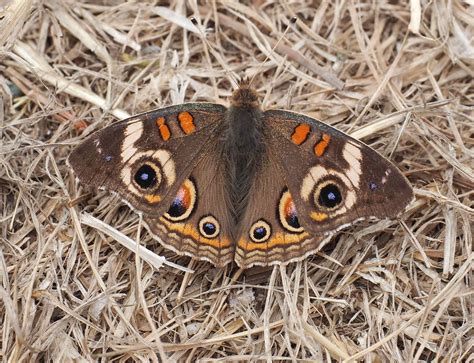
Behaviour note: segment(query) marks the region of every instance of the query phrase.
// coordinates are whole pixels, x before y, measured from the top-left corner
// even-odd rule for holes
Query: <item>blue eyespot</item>
[[[282,193],[279,203],[278,208],[278,218],[281,225],[284,229],[292,233],[299,233],[303,232],[303,228],[301,226],[298,218],[298,214],[292,197],[290,193],[286,187]]]
[[[203,227],[203,231],[204,231],[206,235],[210,235],[214,234],[216,230],[216,226],[212,223],[210,222],[206,222],[208,223],[204,223]]]
[[[109,162],[114,158],[110,155],[106,155],[108,156],[105,156],[105,161]]]
[[[254,239],[259,240],[263,239],[265,237],[266,233],[266,229],[263,227],[258,227],[254,229],[253,234]]]
[[[147,164],[143,164],[138,170],[135,174],[134,179],[135,181],[141,188],[146,189],[153,187],[157,184],[158,180],[156,172],[153,167]]]
[[[194,209],[196,201],[196,191],[194,183],[190,179],[186,179],[176,194],[175,198],[172,201],[168,210],[164,215],[164,217],[174,222],[186,220],[191,214]]]
[[[288,217],[287,221],[290,226],[296,229],[302,228],[299,222],[298,218],[296,214],[289,214]]]
[[[176,218],[179,217],[184,214],[187,210],[187,208],[181,198],[177,197],[173,201],[167,213],[172,217]]]
[[[202,235],[207,238],[214,238],[218,236],[220,231],[220,228],[219,223],[216,218],[211,215],[209,215],[200,219],[199,224],[199,230],[201,234]]]
[[[370,182],[369,184],[369,188],[371,191],[375,191],[378,187],[378,185],[374,182]]]
[[[252,225],[249,232],[250,238],[253,242],[257,243],[261,243],[266,241],[270,238],[271,232],[271,227],[265,220],[261,219],[260,219]]]
[[[342,195],[340,190],[337,185],[331,183],[326,185],[322,187],[319,193],[318,200],[319,205],[326,208],[333,208],[339,205],[342,201]]]

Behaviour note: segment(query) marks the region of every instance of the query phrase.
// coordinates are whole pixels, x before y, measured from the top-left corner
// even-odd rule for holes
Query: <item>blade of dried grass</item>
[[[439,203],[445,204],[443,203],[449,204],[456,208],[465,212],[471,215],[474,215],[474,208],[469,207],[469,206],[464,204],[457,200],[454,200],[443,195],[437,189],[433,188],[432,190],[428,189],[423,189],[415,188],[415,194],[418,196],[427,198],[435,200]]]
[[[199,34],[199,30],[192,22],[188,17],[182,15],[175,11],[174,11],[167,7],[160,6],[156,6],[151,9],[154,13],[175,24],[183,28],[196,34]]]
[[[302,322],[304,329],[304,333],[311,337],[323,347],[328,350],[332,358],[340,360],[342,359],[350,361],[351,358],[347,351],[343,350],[340,346],[334,343],[329,339],[319,332],[305,321]]]
[[[264,341],[265,353],[267,361],[271,361],[271,344],[270,327],[270,323],[271,319],[270,318],[272,309],[273,297],[273,286],[274,288],[277,272],[277,267],[273,267],[268,286],[269,290],[265,300],[265,307],[263,315]]]
[[[431,268],[432,264],[430,263],[429,259],[420,243],[410,228],[406,225],[405,221],[401,220],[399,220],[399,222],[402,226],[403,228],[408,234],[412,242],[422,258],[427,268]]]
[[[5,51],[1,48],[10,48],[15,41],[16,37],[24,23],[33,10],[33,0],[14,0],[16,1],[11,1],[1,14],[0,29],[0,50]]]
[[[421,19],[421,5],[419,0],[410,0],[410,22],[408,28],[410,31],[416,34],[419,34]]]
[[[353,129],[360,121],[366,115],[367,111],[371,108],[374,103],[380,96],[385,87],[391,88],[389,83],[395,72],[396,71],[401,58],[404,53],[404,49],[406,45],[408,34],[405,34],[404,38],[396,57],[385,72],[383,77],[378,84],[377,89],[373,93],[366,105],[357,118],[351,124],[349,131]],[[397,92],[391,92],[395,95],[392,99],[398,108],[403,108],[405,105],[401,103],[397,96]],[[354,13],[353,7],[351,7],[351,15],[356,16]],[[365,50],[361,48],[362,54],[366,54]],[[373,70],[375,76],[377,72]],[[372,64],[370,61],[368,64]]]
[[[111,226],[87,213],[82,213],[80,220],[82,224],[89,226],[102,232],[111,237],[132,252],[137,253],[139,257],[146,261],[157,270],[159,270],[163,264],[187,273],[195,273],[192,269],[187,268],[169,261],[165,257],[157,255],[145,247],[140,245]]]
[[[104,293],[108,290],[102,278],[97,270],[96,266],[93,261],[86,242],[85,237],[82,231],[80,224],[80,219],[76,212],[74,208],[69,208],[69,210],[75,231],[79,240],[80,244],[85,255],[89,265],[95,277],[98,284]]]
[[[450,141],[446,140],[447,145],[442,145],[438,139],[443,138],[444,140],[444,136],[436,132],[432,128],[425,124],[423,124],[423,129],[427,130],[422,132],[422,128],[417,125],[415,127],[419,128],[419,132],[426,143],[449,163],[453,167],[462,175],[467,179],[474,182],[474,174],[470,166],[466,164],[461,163],[456,157],[455,152],[455,148]]]
[[[450,100],[444,100],[442,101],[437,101],[429,103],[422,107],[418,106],[407,107],[407,108],[385,115],[375,120],[370,122],[354,131],[349,132],[349,135],[355,138],[360,139],[373,135],[392,126],[400,123],[406,119],[406,115],[412,113],[422,114],[431,110],[437,109],[441,107],[450,103]]]
[[[46,298],[52,304],[65,312],[69,315],[73,317],[87,326],[103,334],[107,334],[105,330],[81,316],[80,312],[83,307],[76,308],[75,310],[71,309],[63,303],[59,301],[57,297],[45,290],[38,290],[33,292],[32,297],[36,299],[42,298]],[[51,331],[46,331],[43,333],[45,337],[53,333]],[[51,328],[53,329],[56,327],[52,326]],[[65,319],[68,319],[67,315]]]
[[[98,26],[99,26],[107,33],[113,37],[115,41],[121,44],[125,47],[129,47],[136,51],[136,52],[140,52],[141,50],[141,45],[131,39],[125,34],[119,31],[115,28],[107,24],[106,24],[99,22]]]
[[[348,363],[359,359],[378,348],[400,334],[409,326],[422,317],[428,307],[433,309],[450,297],[454,297],[458,291],[462,289],[464,285],[464,279],[466,275],[471,272],[474,266],[474,254],[471,254],[459,269],[456,274],[433,299],[430,304],[422,307],[420,306],[418,311],[408,320],[401,323],[399,328],[387,335],[382,339],[371,346],[353,355],[344,361]]]
[[[246,337],[264,332],[265,327],[259,327],[252,329],[246,330],[238,333],[232,334],[224,334],[215,336],[209,339],[205,339],[197,342],[191,343],[173,344],[169,344],[164,343],[164,350],[168,352],[173,351],[177,351],[184,350],[192,348],[203,347],[229,341],[236,340],[239,338]],[[284,320],[282,319],[269,324],[268,328],[272,330],[280,327],[284,324]]]
[[[279,54],[284,54],[290,59],[305,67],[312,72],[320,77],[334,88],[339,89],[343,89],[344,83],[333,74],[332,74],[325,69],[323,69],[300,53],[289,47],[283,44],[278,44],[275,50]],[[251,37],[248,27],[223,14],[219,13],[219,21],[222,25],[235,31],[247,37]],[[276,44],[277,40],[265,36],[265,41],[269,44],[268,49],[272,49]]]
[[[56,17],[63,26],[86,47],[97,55],[101,59],[106,63],[107,67],[110,67],[112,63],[112,59],[107,50],[105,46],[95,38],[91,32],[86,30],[84,26],[77,20],[69,14],[66,11],[63,7],[54,7],[53,10]]]
[[[1,285],[0,287],[0,298],[3,303],[4,309],[5,309],[4,313],[5,313],[3,322],[3,326],[9,328],[8,330],[9,332],[11,328],[15,331],[16,337],[19,341],[24,342],[25,340],[25,335],[20,325],[19,316],[18,312],[16,311],[15,302],[10,298],[10,293],[5,290]],[[5,333],[3,336],[4,340],[6,338]],[[2,271],[2,275],[7,271]]]
[[[128,118],[130,115],[126,112],[120,109],[115,109],[109,110],[109,106],[106,100],[89,90],[68,80],[56,73],[44,58],[36,52],[30,46],[23,42],[17,41],[14,46],[13,49],[16,54],[10,56],[25,70],[34,73],[43,80],[58,88],[60,92],[64,92],[78,98],[95,105],[112,114],[120,119]]]

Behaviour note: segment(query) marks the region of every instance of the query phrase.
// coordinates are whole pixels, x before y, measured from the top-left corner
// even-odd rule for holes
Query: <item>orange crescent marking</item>
[[[176,196],[175,199],[178,199],[182,201],[182,203],[185,207],[187,209],[190,207],[192,199],[192,193],[190,189],[187,185],[183,184],[178,191]]]
[[[318,222],[320,222],[326,220],[328,218],[328,214],[324,213],[316,212],[312,212],[310,216],[311,216],[312,219]]]
[[[212,246],[217,249],[229,247],[231,244],[228,238],[217,239],[219,238],[210,239],[206,238],[199,234],[197,230],[188,223],[173,223],[166,220],[165,218],[161,217],[160,220],[167,228],[168,230],[177,231],[184,235],[193,239],[197,244],[201,243]]]
[[[289,245],[297,243],[309,237],[309,234],[306,232],[299,234],[291,234],[283,233],[279,232],[274,235],[274,237],[267,241],[262,243],[257,243],[241,238],[238,242],[238,246],[246,251],[259,250],[268,250],[275,247]]]
[[[183,193],[184,191],[183,199],[183,203],[186,208],[189,208],[191,204],[192,198],[192,191],[187,186],[183,185]]]
[[[196,128],[193,117],[190,113],[185,111],[186,112],[180,112],[178,115],[178,119],[180,123],[181,128],[185,134],[189,134],[194,132]]]
[[[328,134],[323,134],[322,137],[322,139],[316,144],[314,148],[314,152],[316,155],[316,156],[320,157],[323,155],[327,148],[330,142],[331,138]]]
[[[310,132],[310,126],[307,124],[300,124],[295,128],[293,133],[291,137],[292,141],[297,145],[301,145],[304,141],[305,142]]]
[[[166,125],[166,121],[164,117],[159,117],[156,121],[157,126],[159,127],[159,131],[162,139],[165,141],[166,141],[170,138],[171,134],[169,127]]]

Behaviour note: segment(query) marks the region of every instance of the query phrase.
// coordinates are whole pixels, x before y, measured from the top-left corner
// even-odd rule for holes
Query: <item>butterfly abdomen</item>
[[[238,226],[248,203],[248,195],[255,175],[258,171],[264,150],[264,143],[262,130],[263,126],[261,114],[256,93],[250,89],[240,89],[234,92],[231,101],[231,106],[226,114],[227,130],[224,141],[226,165],[225,166],[229,182],[228,186],[230,199],[230,205],[233,210],[234,225]],[[237,235],[239,228],[235,228],[235,235]]]

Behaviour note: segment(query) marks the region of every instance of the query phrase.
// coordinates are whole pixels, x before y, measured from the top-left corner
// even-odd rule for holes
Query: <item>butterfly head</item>
[[[238,89],[234,91],[231,97],[230,102],[233,107],[246,108],[259,108],[259,98],[256,90],[251,87],[249,79],[244,78],[239,82]]]

